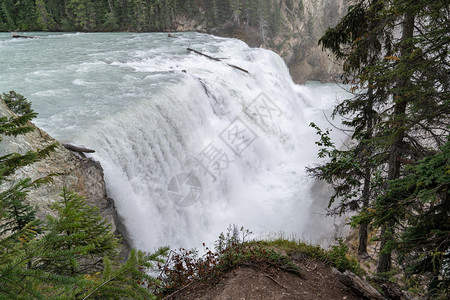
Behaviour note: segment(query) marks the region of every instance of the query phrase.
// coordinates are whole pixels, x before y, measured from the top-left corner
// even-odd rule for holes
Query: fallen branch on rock
[[[191,52],[193,52],[197,54],[208,58],[215,61],[221,61],[221,59],[210,56],[201,52],[188,47],[187,50]],[[246,70],[240,67],[231,64],[225,63],[229,66],[246,73],[248,74],[250,73]]]

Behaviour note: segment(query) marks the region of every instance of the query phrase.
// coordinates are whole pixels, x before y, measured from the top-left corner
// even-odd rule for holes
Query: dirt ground
[[[273,266],[255,265],[248,265],[239,267],[229,272],[217,283],[213,285],[209,285],[201,283],[193,283],[164,299],[194,299],[235,300],[272,299],[276,300],[281,299],[303,299],[307,300],[322,299],[344,299],[351,300],[362,299],[357,296],[349,289],[340,283],[333,273],[331,268],[320,261],[316,260],[303,260],[294,262],[302,269],[302,276],[285,271]]]

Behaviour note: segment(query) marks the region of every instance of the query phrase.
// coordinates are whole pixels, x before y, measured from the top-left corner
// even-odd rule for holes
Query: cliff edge
[[[128,245],[122,228],[123,228],[114,207],[114,201],[107,197],[106,186],[104,179],[103,169],[99,163],[90,158],[83,157],[65,148],[56,140],[43,130],[31,123],[35,130],[26,134],[15,137],[11,136],[4,136],[0,146],[0,156],[10,153],[16,153],[25,154],[27,151],[41,149],[54,143],[58,144],[55,151],[51,153],[49,157],[33,164],[22,168],[12,175],[12,179],[28,178],[35,179],[47,176],[53,174],[53,182],[43,185],[38,188],[30,190],[27,199],[37,210],[37,215],[39,219],[44,219],[47,214],[53,214],[50,205],[60,197],[63,186],[85,197],[88,204],[99,208],[102,217],[111,223],[113,232],[114,232],[124,237],[124,250],[128,250]],[[2,100],[0,104],[0,116],[14,116]]]

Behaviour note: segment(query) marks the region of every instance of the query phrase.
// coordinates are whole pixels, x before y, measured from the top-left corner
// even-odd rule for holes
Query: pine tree
[[[271,32],[272,36],[276,36],[280,31],[282,26],[283,21],[283,17],[281,11],[280,3],[276,2],[273,5],[273,10],[271,14],[271,20],[270,24]]]
[[[449,131],[448,126],[449,113],[448,64],[444,57],[448,57],[448,5],[439,1],[417,2],[399,0],[382,2],[361,1],[349,8],[349,12],[335,28],[329,29],[321,40],[324,47],[331,49],[336,56],[344,60],[344,75],[363,90],[358,96],[339,105],[337,111],[341,115],[346,116],[350,113],[353,117],[344,123],[354,129],[353,137],[359,142],[342,156],[340,151],[332,153],[338,162],[353,161],[349,166],[341,165],[344,169],[329,168],[320,170],[325,178],[342,180],[353,171],[360,172],[356,184],[347,191],[356,191],[356,194],[348,193],[344,198],[361,195],[363,204],[367,202],[364,195],[367,189],[357,190],[363,183],[379,195],[386,193],[387,181],[401,179],[405,174],[405,165],[414,163],[433,152],[437,147],[444,144]],[[363,209],[353,220],[361,225],[370,223],[380,230],[381,247],[377,271],[380,276],[390,271],[392,251],[396,249],[405,224],[409,222],[400,209],[392,210],[391,207],[399,207],[396,199],[392,198],[382,200],[373,196],[369,209]],[[358,161],[358,154],[363,154],[367,158]],[[348,182],[338,183],[342,187],[349,186]],[[374,209],[377,213],[371,214]]]
[[[16,30],[16,24],[13,18],[14,15],[15,17],[14,5],[11,1],[7,1],[3,0],[0,4],[0,14],[3,18],[4,27],[7,28],[4,30]]]
[[[29,177],[16,182],[9,177],[18,169],[31,164],[45,157],[51,153],[56,145],[54,144],[42,150],[34,151],[30,151],[23,155],[16,153],[11,153],[0,157],[0,185],[3,189],[0,193],[0,279],[3,284],[0,284],[4,288],[0,289],[0,295],[4,292],[10,293],[25,288],[24,286],[19,284],[21,278],[16,278],[10,271],[15,265],[17,261],[25,263],[29,266],[29,260],[23,259],[28,253],[23,245],[34,239],[39,231],[39,222],[35,215],[35,210],[31,205],[27,203],[25,198],[29,190],[43,183],[48,182],[51,178],[43,178],[32,181]],[[34,130],[34,127],[28,122],[37,115],[31,109],[31,105],[22,95],[12,92],[3,95],[0,100],[19,115],[4,116],[0,117],[0,134],[3,136],[17,136]],[[2,139],[0,135],[0,143]]]
[[[64,2],[66,3],[66,8],[65,6],[67,16],[70,22],[74,24],[76,30],[81,30],[86,31],[94,29],[96,25],[95,12],[93,3],[89,0],[68,0]]]
[[[230,0],[230,7],[232,14],[232,19],[234,23],[239,24],[240,24],[240,17],[242,10],[242,1],[240,0]]]
[[[132,250],[127,260],[124,264],[114,265],[108,258],[104,258],[105,266],[103,273],[100,278],[95,278],[95,284],[91,284],[83,296],[83,300],[90,297],[103,298],[115,298],[138,299],[145,299],[154,298],[152,292],[156,282],[155,278],[145,273],[149,270],[155,268],[155,263],[164,263],[163,257],[167,255],[168,248],[161,248],[152,254],[146,254],[140,251]]]
[[[142,0],[133,0],[133,5],[134,15],[132,19],[133,21],[133,26],[135,30],[139,31],[143,31],[147,29],[147,14],[145,2]]]
[[[344,83],[351,83],[354,97],[341,103],[335,108],[333,116],[339,115],[345,117],[343,125],[353,130],[352,139],[358,142],[348,150],[339,150],[331,143],[321,145],[332,149],[323,152],[331,159],[327,163],[308,170],[317,178],[325,180],[334,186],[334,194],[330,200],[330,206],[336,200],[341,201],[332,213],[342,214],[348,211],[359,211],[364,213],[369,208],[373,193],[376,170],[384,161],[376,158],[378,154],[374,150],[373,139],[375,132],[375,127],[380,118],[376,108],[386,101],[386,93],[382,86],[375,86],[370,75],[370,70],[382,56],[382,45],[385,44],[385,49],[390,49],[390,44],[383,41],[389,41],[389,33],[379,28],[379,21],[376,16],[383,8],[380,3],[360,1],[349,8],[348,13],[335,28],[329,28],[319,42],[325,48],[331,50],[334,55],[343,62],[343,68],[344,72],[342,76]],[[353,224],[359,226],[359,240],[358,253],[365,256],[367,252],[368,224],[367,219],[361,218]]]
[[[19,168],[33,163],[49,155],[56,145],[52,145],[42,150],[31,151],[23,155],[15,153],[8,154],[0,157],[0,185],[2,189],[0,193],[0,299],[31,298],[44,299],[67,299],[101,297],[117,298],[126,297],[135,299],[152,297],[150,287],[154,279],[145,273],[145,269],[153,266],[152,262],[161,261],[161,257],[167,253],[167,248],[162,248],[150,255],[140,252],[132,251],[126,263],[122,264],[117,260],[118,240],[110,230],[110,226],[99,214],[98,209],[89,207],[80,196],[68,191],[64,191],[62,200],[53,205],[56,216],[48,218],[48,223],[45,228],[36,218],[34,208],[25,201],[28,190],[38,185],[48,182],[48,178],[34,180],[24,179],[14,183],[9,177]],[[23,96],[12,92],[3,96],[10,107],[19,114],[0,117],[0,142],[2,136],[17,136],[31,131],[35,128],[28,122],[36,116]]]
[[[41,30],[46,31],[51,30],[55,30],[56,26],[55,22],[52,16],[48,11],[46,5],[46,3],[42,0],[36,0],[36,12],[37,20],[36,22],[40,29]]]
[[[149,255],[139,251],[132,250],[126,262],[121,264],[117,259],[118,241],[111,232],[106,231],[111,228],[100,216],[98,210],[88,207],[83,198],[70,191],[63,191],[63,199],[53,205],[57,215],[49,218],[49,223],[44,234],[37,239],[33,230],[29,225],[16,234],[0,239],[0,287],[0,298],[15,298],[19,295],[24,295],[24,298],[53,299],[121,298],[136,299],[147,299],[153,297],[151,290],[155,282],[154,278],[146,273],[149,268],[153,268],[155,262],[163,263],[162,257],[167,255],[167,248],[161,248]],[[55,260],[50,263],[49,259]]]
[[[95,272],[102,269],[104,255],[112,259],[117,258],[117,249],[119,246],[118,240],[111,231],[111,225],[99,215],[98,208],[89,206],[82,197],[75,193],[71,192],[64,188],[61,196],[63,200],[55,202],[51,207],[56,214],[56,217],[48,215],[46,229],[48,231],[46,244],[42,247],[43,255],[41,259],[35,262],[35,267],[49,271],[53,273],[64,275],[75,275]]]
[[[408,174],[402,178],[390,182],[386,192],[378,201],[378,205],[382,207],[389,205],[389,214],[395,215],[397,219],[406,220],[404,230],[400,235],[397,247],[400,255],[400,261],[404,266],[408,276],[417,275],[426,278],[425,282],[428,286],[429,294],[433,299],[446,298],[450,295],[449,285],[450,281],[450,273],[444,261],[444,257],[450,257],[450,224],[448,220],[448,213],[450,209],[450,140],[434,154],[407,168]],[[381,212],[386,213],[385,209],[374,212],[377,214]],[[377,218],[383,218],[380,214]]]
[[[103,30],[108,31],[117,31],[119,28],[117,17],[115,16],[114,12],[107,12],[106,14],[105,12],[104,21],[102,27]]]
[[[0,157],[0,186],[5,187],[0,193],[0,206],[2,210],[0,217],[0,236],[6,236],[20,231],[26,227],[30,223],[37,223],[34,208],[26,202],[25,198],[29,190],[49,181],[50,177],[41,178],[33,181],[29,177],[15,181],[9,178],[17,169],[33,163],[49,155],[57,145],[53,144],[43,149],[36,151],[30,151],[23,155],[16,153],[8,154]],[[35,129],[28,122],[37,115],[31,110],[31,104],[21,95],[12,91],[8,94],[3,93],[0,98],[13,112],[18,114],[10,117],[4,116],[0,118],[0,134],[8,136],[15,136],[29,132]],[[2,140],[0,135],[0,143]],[[8,189],[5,185],[9,185]]]

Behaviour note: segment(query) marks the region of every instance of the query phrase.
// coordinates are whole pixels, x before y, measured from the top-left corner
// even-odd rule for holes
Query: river
[[[200,247],[203,242],[210,244],[231,224],[245,227],[254,233],[253,238],[274,235],[294,236],[317,243],[333,235],[334,220],[323,217],[324,211],[315,202],[326,203],[327,191],[313,191],[314,181],[305,174],[305,166],[315,164],[317,148],[314,142],[319,138],[308,125],[312,121],[323,127],[330,127],[326,117],[338,99],[349,96],[339,85],[312,82],[305,85],[295,85],[285,64],[277,54],[265,49],[251,48],[241,41],[197,33],[178,33],[176,38],[168,38],[167,33],[34,33],[39,39],[12,39],[9,33],[0,33],[0,92],[16,91],[32,102],[34,110],[40,113],[34,123],[61,141],[82,145],[97,150],[91,157],[101,162],[105,172],[108,195],[114,199],[117,210],[125,225],[134,247],[150,251],[159,246],[186,247]],[[186,50],[188,47],[220,59],[216,61]],[[340,138],[336,131],[333,137]]]

